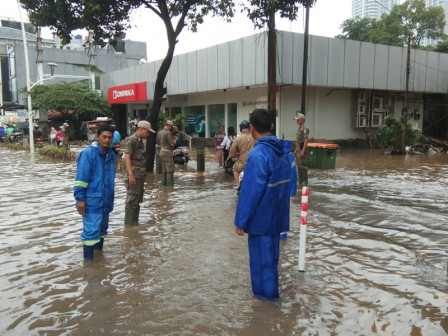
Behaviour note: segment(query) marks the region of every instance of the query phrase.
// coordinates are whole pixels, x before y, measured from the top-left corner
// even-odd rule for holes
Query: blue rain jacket
[[[287,140],[284,140],[284,147],[283,151],[287,154],[291,165],[290,184],[290,196],[292,197],[296,195],[297,193],[297,169],[294,154],[291,153],[292,149],[292,145],[291,141]]]
[[[117,144],[121,141],[121,136],[119,132],[118,131],[114,131],[113,138],[113,142],[112,140],[111,146],[113,146]]]
[[[251,235],[274,235],[289,231],[290,187],[291,164],[288,158],[288,154],[284,152],[284,146],[283,141],[274,136],[266,136],[259,139],[249,155],[244,171],[244,175],[239,196],[235,218],[235,225]]]
[[[117,159],[113,151],[109,147],[105,156],[97,142],[93,142],[90,146],[81,152],[78,157],[77,164],[77,171],[74,188],[74,196],[77,201],[86,201],[86,211],[99,212],[110,212],[113,210],[114,196],[114,185]]]

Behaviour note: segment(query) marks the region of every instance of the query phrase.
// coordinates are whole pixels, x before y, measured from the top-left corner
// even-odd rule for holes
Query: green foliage
[[[60,111],[65,119],[72,119],[68,116],[70,111],[74,111],[75,116],[82,120],[92,120],[99,116],[106,116],[110,115],[110,107],[106,100],[97,92],[91,90],[89,82],[84,82],[68,83],[63,82],[50,85],[39,85],[34,88],[31,93],[33,108]]]
[[[301,6],[308,7],[312,7],[316,0],[283,0],[279,1],[271,0],[249,0],[247,5],[243,5],[243,10],[247,12],[248,17],[254,24],[256,28],[263,28],[268,22],[270,14],[279,13],[281,18],[286,18],[292,21],[296,20],[299,10]]]
[[[173,122],[174,126],[176,126],[181,132],[184,128],[184,125],[183,125],[185,117],[183,114],[179,114],[170,120],[174,121]],[[163,113],[159,113],[157,121],[158,129],[162,129],[164,127],[166,120],[169,120],[169,116],[167,114]]]
[[[390,147],[394,149],[401,149],[403,141],[403,117],[398,120],[392,115],[390,115],[385,118],[385,125],[380,128],[377,133],[377,138],[381,145],[381,146],[385,148]],[[406,136],[405,145],[411,145],[417,142],[422,143],[426,143],[427,139],[422,135],[420,131],[413,129],[412,124],[408,121],[406,131]]]
[[[353,18],[345,20],[341,26],[343,34],[338,36],[340,38],[344,38],[348,39],[369,42],[370,40],[370,32],[376,28],[377,24],[377,20],[372,18],[364,17],[366,18]]]
[[[433,51],[444,53],[448,53],[448,39],[446,39],[436,43],[438,44],[434,47]]]
[[[15,150],[29,150],[30,148],[28,143],[23,141],[19,142],[9,143],[10,142],[5,143],[5,145],[8,149]]]
[[[202,23],[206,15],[210,15],[226,17],[233,17],[233,0],[203,0],[199,1],[167,0],[163,1],[133,0],[41,0],[19,0],[29,14],[30,22],[36,25],[51,27],[55,34],[60,37],[63,43],[67,44],[70,40],[71,32],[78,29],[87,29],[92,32],[95,41],[104,41],[114,43],[131,26],[133,10],[142,7],[149,8],[161,18],[167,27],[168,34],[174,34],[173,44],[176,42],[176,38],[185,26],[193,31],[197,31],[197,26]],[[174,25],[172,20],[177,21]]]
[[[45,145],[41,148],[38,148],[37,151],[39,155],[45,156],[56,159],[66,161],[75,161],[77,157],[75,153],[70,151],[67,147],[59,147],[55,145]],[[30,147],[28,143],[23,141],[16,143],[5,143],[4,146],[12,150],[22,150],[29,151]],[[36,151],[36,146],[35,149]]]
[[[385,12],[379,20],[366,18],[357,18],[345,20],[341,27],[343,33],[337,37],[362,41],[403,47],[407,45],[407,40],[410,35],[411,39],[411,45],[415,48],[422,48],[420,45],[424,38],[430,38],[434,40],[441,40],[447,37],[444,33],[445,21],[445,14],[443,8],[439,6],[434,6],[426,8],[426,4],[424,0],[408,0],[402,4],[394,6],[389,14]]]
[[[75,153],[71,152],[68,148],[64,147],[59,147],[55,145],[48,145],[38,149],[38,154],[44,156],[45,156],[56,159],[66,161],[75,161],[77,157]]]

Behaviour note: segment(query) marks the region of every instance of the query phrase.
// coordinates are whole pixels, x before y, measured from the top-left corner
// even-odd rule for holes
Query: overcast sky
[[[180,35],[175,54],[179,54],[244,37],[255,33],[252,22],[244,15],[238,13],[231,23],[227,23],[217,18],[206,18],[204,24],[200,25],[196,34],[185,29]],[[149,9],[139,9],[132,14],[131,19],[133,28],[127,32],[127,39],[146,42],[148,51],[148,61],[164,58],[167,49],[166,36],[163,24]],[[316,5],[310,10],[310,34],[331,37],[340,33],[340,26],[343,21],[351,17],[351,0],[317,0]],[[305,12],[301,9],[298,20],[292,22],[288,20],[276,18],[276,29],[304,33]],[[0,17],[9,17],[19,20],[19,12],[16,0],[1,0],[2,6]],[[24,22],[28,20],[25,12],[21,12]]]

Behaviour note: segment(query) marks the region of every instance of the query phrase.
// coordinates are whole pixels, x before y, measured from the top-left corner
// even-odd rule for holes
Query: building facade
[[[402,48],[334,38],[310,36],[309,51],[308,80],[306,122],[314,139],[335,140],[364,138],[366,129],[372,131],[382,125],[385,117],[391,114],[400,116],[404,107],[405,89],[406,49]],[[167,95],[163,110],[171,117],[181,113],[184,117],[184,129],[193,136],[199,136],[198,125],[203,117],[206,122],[205,137],[213,137],[218,125],[231,126],[237,129],[240,122],[248,117],[254,107],[267,107],[267,33],[262,33],[188,53],[175,56],[166,79]],[[277,109],[276,134],[281,138],[294,140],[297,126],[293,118],[301,105],[301,89],[304,35],[279,31],[277,38]],[[101,89],[123,122],[147,117],[151,107],[155,80],[161,60],[111,72],[101,77]],[[415,127],[422,128],[425,116],[426,100],[428,96],[446,93],[448,89],[448,55],[420,50],[412,50],[410,85],[408,104],[410,118]]]
[[[77,36],[67,45],[61,45],[60,39],[41,39],[38,44],[38,34],[29,24],[26,28],[26,36],[30,67],[30,79],[33,84],[43,79],[51,77],[49,63],[57,63],[54,73],[55,81],[43,81],[42,86],[59,81],[70,82],[95,79],[86,66],[93,63],[101,70],[106,72],[135,65],[146,59],[146,43],[122,40],[117,48],[107,45],[89,44],[89,38],[84,36]],[[19,106],[23,106],[25,95],[19,91],[27,86],[25,59],[25,54],[20,23],[0,18],[0,75],[1,99],[0,103],[3,115],[7,112],[15,113]],[[99,89],[99,83],[96,83],[96,88]]]
[[[399,0],[352,0],[352,18],[358,17],[361,18],[367,17],[376,19],[380,19],[383,13],[387,13],[397,4],[399,4]]]

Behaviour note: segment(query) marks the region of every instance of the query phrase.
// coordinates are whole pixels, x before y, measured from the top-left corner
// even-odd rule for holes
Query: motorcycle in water
[[[36,144],[38,148],[42,148],[43,146],[42,138],[41,137],[37,137],[36,140]]]
[[[17,143],[23,140],[23,136],[22,132],[18,129],[14,129],[12,132],[12,133],[8,138],[9,142],[12,143]]]
[[[120,142],[118,142],[118,143],[112,146],[111,148],[114,152],[117,157],[117,158],[121,158],[122,156],[122,151]]]
[[[233,166],[238,160],[238,152],[237,155],[235,157],[231,157],[229,156],[226,161],[225,164],[224,168],[226,173],[232,175],[233,173]]]
[[[190,160],[190,156],[189,151],[187,146],[182,146],[175,148],[173,151],[173,162],[176,164],[182,164],[186,166],[187,165],[189,160]]]

